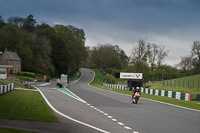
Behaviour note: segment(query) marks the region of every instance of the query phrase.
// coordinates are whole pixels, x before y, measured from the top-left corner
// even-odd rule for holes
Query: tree
[[[147,59],[148,53],[146,43],[146,41],[141,39],[138,41],[138,45],[137,46],[133,46],[132,53],[131,52],[132,56],[132,63],[136,64],[136,71],[139,71],[139,65],[143,62],[147,63]]]
[[[116,55],[112,55],[108,58],[107,63],[107,67],[109,68],[118,69],[116,70],[121,70],[122,69],[122,65],[118,56]]]
[[[192,62],[193,60],[191,55],[187,56],[181,57],[181,60],[179,64],[178,63],[178,67],[179,67],[185,72],[191,69],[192,67]]]
[[[198,41],[194,41],[193,45],[192,43],[192,48],[191,53],[193,57],[193,65],[199,74],[200,72],[200,42]]]
[[[32,32],[34,30],[35,26],[36,22],[37,23],[35,19],[32,17],[35,17],[31,14],[25,19],[24,20],[23,28],[29,32]]]
[[[45,74],[45,73],[50,75],[51,74],[49,70],[51,65],[51,49],[50,40],[48,38],[41,36],[36,35],[38,34],[31,34],[31,41],[30,46],[33,53],[32,65],[33,64],[35,65],[32,67],[32,71],[40,73]]]
[[[164,46],[160,45],[162,46],[159,46],[158,55],[158,61],[157,62],[158,66],[162,65],[162,63],[164,59],[168,54],[169,51],[168,50],[166,51]]]
[[[110,44],[106,43],[108,44],[98,44],[98,46],[93,48],[91,51],[90,57],[90,61],[92,65],[93,66],[100,67],[104,69],[105,70],[109,68],[109,69],[111,68],[115,69],[119,71],[120,70],[124,67],[128,65],[128,58],[123,50],[120,49],[118,45],[114,45]]]
[[[16,16],[14,17],[9,17],[7,20],[8,23],[16,26],[21,27],[24,25],[25,19],[24,19],[21,17]]]
[[[20,32],[19,28],[10,24],[6,24],[8,25],[3,26],[0,31],[0,50],[4,50],[6,48],[10,50],[15,51],[16,49],[16,44],[19,42],[20,38]]]
[[[150,42],[147,46],[148,52],[149,62],[151,67],[151,71],[153,71],[156,66],[155,62],[158,57],[159,52],[159,48],[158,50],[159,46],[158,45],[153,43],[154,44],[150,44]]]
[[[0,28],[4,26],[5,24],[4,18],[1,16],[0,17]]]
[[[64,54],[66,55],[65,62],[67,62],[65,69],[66,69],[68,74],[72,74],[76,72],[79,66],[82,62],[83,61],[85,61],[87,56],[87,51],[85,46],[85,34],[83,30],[75,27],[71,26],[55,25],[54,28],[58,37],[63,41],[65,47],[64,51],[66,52]]]

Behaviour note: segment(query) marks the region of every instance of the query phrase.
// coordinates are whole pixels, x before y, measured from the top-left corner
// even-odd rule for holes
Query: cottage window
[[[0,68],[0,74],[6,74],[6,68]]]

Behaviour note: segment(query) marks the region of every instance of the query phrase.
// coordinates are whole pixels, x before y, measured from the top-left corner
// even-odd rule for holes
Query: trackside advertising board
[[[120,71],[120,78],[125,79],[142,79],[143,78],[143,74],[141,73],[121,73]]]

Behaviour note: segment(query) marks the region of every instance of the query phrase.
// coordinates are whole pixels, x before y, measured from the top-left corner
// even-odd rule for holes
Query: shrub
[[[115,76],[109,75],[107,77],[107,83],[114,84],[116,84],[116,79],[113,77]]]
[[[33,77],[34,79],[35,75],[36,74],[29,72],[18,72],[17,75],[29,77]]]
[[[115,73],[119,72],[119,70],[111,68],[106,68],[106,73],[112,74],[114,77]]]

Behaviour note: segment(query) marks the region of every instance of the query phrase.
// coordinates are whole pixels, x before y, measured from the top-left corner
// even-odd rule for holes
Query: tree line
[[[147,81],[156,81],[164,79],[170,79],[182,77],[196,74],[200,74],[200,43],[199,41],[195,41],[193,45],[191,47],[191,54],[190,56],[182,57],[180,62],[177,65],[173,66],[168,65],[163,63],[165,59],[168,55],[170,51],[166,49],[165,46],[153,43],[149,43],[144,39],[139,39],[138,43],[132,47],[131,55],[128,57],[124,51],[117,45],[108,44],[97,44],[99,45],[91,48],[87,48],[88,53],[88,57],[86,63],[85,61],[85,65],[89,65],[95,67],[100,67],[104,69],[107,73],[112,75],[113,77],[116,72],[127,72],[144,73],[144,79]]]
[[[102,45],[101,43],[94,47],[86,47],[85,44],[86,37],[85,36],[84,30],[70,25],[65,26],[63,25],[57,25],[51,26],[46,23],[38,24],[33,15],[29,15],[27,18],[17,17],[9,17],[6,22],[0,15],[0,51],[2,51],[6,48],[11,51],[17,51],[17,52],[22,60],[22,71],[26,71],[50,75],[51,76],[58,76],[63,73],[65,74],[72,75],[77,71],[79,66],[83,65],[102,68],[110,75],[114,76],[115,72],[129,72],[144,73],[144,79],[149,80],[169,79],[198,74],[200,74],[200,42],[195,40],[191,47],[191,51],[189,55],[182,57],[180,62],[175,66],[167,65],[163,63],[169,52],[163,45],[148,42],[144,39],[139,39],[138,43],[132,47],[131,55],[127,56],[125,52],[117,45],[107,43]]]
[[[39,24],[35,20],[33,15],[29,15],[27,18],[17,17],[9,17],[6,22],[0,15],[0,51],[4,51],[5,47],[10,51],[16,51],[22,60],[22,71],[26,71],[49,75],[52,76],[58,76],[63,73],[70,75],[74,74],[77,70],[79,66],[87,57],[87,50],[85,46],[85,35],[84,30],[70,25],[66,26],[62,25],[54,25],[53,27],[45,23]]]

